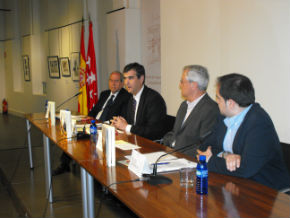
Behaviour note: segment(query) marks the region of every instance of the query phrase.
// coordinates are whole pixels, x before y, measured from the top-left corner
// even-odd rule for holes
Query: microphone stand
[[[81,92],[79,92],[77,93],[63,102],[59,105],[57,106],[55,110],[59,109],[59,108],[67,102],[71,100],[72,98],[76,97],[81,94],[83,93]]]
[[[211,131],[210,131],[206,133],[201,137],[200,138],[197,143],[187,145],[175,150],[171,151],[160,156],[157,159],[153,165],[153,170],[152,174],[143,174],[143,177],[147,178],[146,180],[148,184],[152,185],[165,184],[170,184],[172,183],[172,179],[162,175],[158,175],[157,173],[157,169],[158,161],[163,157],[170,154],[174,153],[178,151],[185,150],[192,148],[193,145],[200,145],[204,140],[204,139],[212,133]]]

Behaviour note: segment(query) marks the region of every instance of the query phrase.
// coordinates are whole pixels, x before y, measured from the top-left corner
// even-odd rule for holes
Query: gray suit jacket
[[[180,148],[184,146],[192,144],[193,145],[191,149],[188,149],[182,152],[191,156],[196,155],[196,150],[198,147],[198,145],[194,145],[199,141],[201,137],[208,133],[213,127],[216,122],[217,118],[219,114],[219,110],[217,104],[206,94],[199,102],[192,111],[183,125],[182,124],[187,111],[187,105],[186,101],[182,102],[178,111],[176,117],[173,130],[167,133],[163,138],[163,144],[171,147],[171,146],[175,139],[175,144],[174,149]]]

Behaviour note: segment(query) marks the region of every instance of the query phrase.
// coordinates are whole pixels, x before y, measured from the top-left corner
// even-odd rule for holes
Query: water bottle
[[[196,172],[196,193],[202,195],[207,194],[208,192],[208,171],[206,161],[206,156],[202,155],[199,156],[199,161],[197,165]]]
[[[95,121],[96,120],[91,120],[90,131],[90,136],[91,142],[92,142],[96,143],[97,141],[97,127]]]

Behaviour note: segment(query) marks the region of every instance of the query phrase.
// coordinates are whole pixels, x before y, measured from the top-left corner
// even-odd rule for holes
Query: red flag
[[[86,83],[87,85],[88,105],[88,110],[90,111],[98,101],[98,94],[97,79],[97,75],[96,62],[94,45],[93,36],[92,23],[90,20],[89,29],[89,40],[88,44],[87,61],[87,79]]]
[[[86,62],[85,55],[84,36],[84,25],[82,25],[81,36],[80,55],[79,78],[80,80],[79,82],[80,92],[82,92],[82,94],[78,96],[78,112],[79,112],[84,115],[87,115],[88,113],[87,96],[86,77]]]

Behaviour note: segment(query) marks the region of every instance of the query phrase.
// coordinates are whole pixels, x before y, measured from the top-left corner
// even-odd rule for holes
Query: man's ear
[[[189,83],[191,84],[190,85],[194,88],[198,88],[198,83],[194,81]]]
[[[231,108],[232,108],[237,104],[233,99],[229,99],[226,101],[226,105]]]
[[[140,79],[142,82],[143,85],[144,83],[144,79],[145,81],[144,75],[142,75],[141,74]]]

